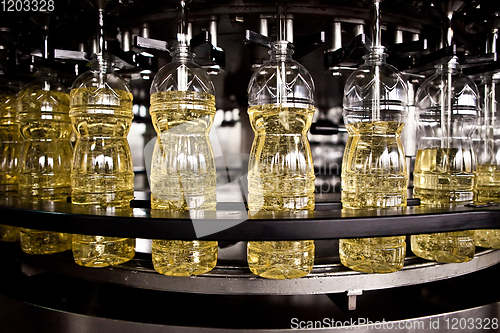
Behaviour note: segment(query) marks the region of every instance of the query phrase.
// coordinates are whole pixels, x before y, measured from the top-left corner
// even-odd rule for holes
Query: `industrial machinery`
[[[473,80],[480,91],[491,91],[491,81],[500,70],[496,44],[500,25],[500,2],[493,0],[381,0],[379,18],[371,17],[374,0],[287,0],[285,16],[286,39],[293,50],[293,59],[308,69],[315,83],[315,113],[308,137],[314,162],[316,209],[300,213],[264,212],[249,216],[246,209],[248,160],[254,135],[247,112],[247,87],[253,73],[269,58],[268,52],[280,29],[275,0],[129,0],[29,1],[7,0],[0,2],[0,88],[4,91],[30,83],[41,69],[57,74],[60,83],[69,88],[78,76],[87,71],[92,54],[105,47],[115,71],[129,84],[133,99],[134,118],[128,136],[134,171],[134,197],[128,209],[83,208],[67,202],[25,201],[5,192],[0,193],[0,225],[75,234],[136,238],[135,258],[125,263],[102,268],[76,266],[69,251],[47,255],[23,254],[17,242],[1,242],[0,326],[2,332],[200,332],[239,331],[277,332],[308,328],[317,332],[336,328],[385,331],[480,330],[499,331],[500,295],[497,278],[500,271],[500,250],[478,247],[470,262],[447,264],[416,258],[408,245],[403,270],[387,274],[358,273],[340,265],[338,239],[410,235],[482,229],[500,229],[500,209],[496,203],[484,202],[449,208],[421,208],[419,198],[412,198],[413,170],[417,149],[414,95],[420,85],[441,62],[457,59],[463,73]],[[180,20],[186,22],[186,35],[196,63],[209,73],[215,88],[216,115],[210,136],[217,169],[217,211],[152,212],[148,180],[155,135],[149,112],[151,83],[158,70],[172,60],[171,53],[177,42]],[[409,177],[407,207],[392,211],[369,210],[343,211],[340,203],[342,158],[348,137],[342,116],[345,79],[361,65],[372,44],[373,21],[378,23],[388,63],[398,69],[408,84],[408,114],[402,137]],[[253,241],[305,240],[314,240],[317,249],[312,273],[299,279],[274,280],[253,276],[246,263],[246,242]],[[154,270],[151,259],[151,239],[219,241],[218,263],[209,273],[188,277],[163,276]]]

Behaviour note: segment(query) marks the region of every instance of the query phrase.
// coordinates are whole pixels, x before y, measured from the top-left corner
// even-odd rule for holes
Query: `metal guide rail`
[[[76,265],[70,253],[39,256],[20,254],[22,271],[27,275],[34,275],[48,271],[92,281],[112,283],[129,287],[176,292],[203,294],[238,295],[301,295],[347,293],[350,308],[355,308],[355,298],[365,291],[386,289],[427,283],[460,276],[487,268],[500,262],[500,250],[478,250],[474,259],[466,263],[454,264],[446,264],[428,261],[412,256],[407,256],[403,270],[389,274],[369,274],[353,271],[340,264],[337,258],[328,258],[330,263],[316,264],[310,274],[299,279],[281,280],[265,279],[252,274],[242,261],[219,260],[218,265],[209,273],[188,277],[167,277],[157,273],[153,268],[148,255],[138,253],[134,260],[118,266],[99,269],[91,269]],[[234,246],[242,247],[245,243]]]
[[[355,309],[356,298],[365,291],[392,288],[426,283],[456,277],[487,268],[500,263],[500,251],[479,249],[471,262],[456,264],[445,264],[427,261],[413,256],[408,248],[404,269],[391,274],[368,274],[351,271],[339,263],[336,246],[339,238],[401,235],[462,230],[500,228],[500,208],[496,206],[455,208],[451,209],[430,209],[417,206],[418,201],[410,199],[407,208],[391,211],[343,211],[339,202],[318,202],[315,211],[296,214],[262,212],[249,218],[243,202],[229,203],[219,203],[215,212],[173,213],[151,210],[147,200],[135,200],[129,209],[110,210],[80,207],[67,203],[32,203],[17,201],[3,202],[0,211],[2,215],[2,224],[62,232],[151,239],[183,239],[190,240],[198,238],[195,230],[197,221],[209,226],[208,230],[217,231],[206,235],[203,239],[219,240],[221,247],[218,265],[209,273],[187,278],[166,277],[153,270],[150,254],[138,252],[132,261],[118,266],[99,269],[92,269],[76,265],[70,252],[52,255],[36,256],[18,253],[23,273],[27,275],[36,275],[47,271],[93,281],[110,283],[136,288],[202,294],[241,295],[294,295],[348,293],[348,308]],[[317,256],[313,272],[304,278],[291,280],[271,280],[253,276],[245,263],[245,240],[291,240],[295,239],[315,239]]]

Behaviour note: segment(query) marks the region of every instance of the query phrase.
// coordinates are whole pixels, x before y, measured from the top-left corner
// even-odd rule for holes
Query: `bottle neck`
[[[193,59],[195,54],[190,51],[188,46],[186,45],[179,44],[176,48],[171,54],[173,63],[190,63],[195,61]]]
[[[271,55],[271,60],[274,60],[279,62],[288,61],[292,61],[292,57],[293,51],[289,46],[290,43],[287,41],[276,41],[271,44],[271,51],[269,51],[270,57]]]
[[[438,74],[447,74],[451,73],[452,74],[459,73],[460,71],[460,66],[458,62],[456,57],[453,57],[452,59],[446,62],[444,62],[435,66],[436,70]]]
[[[57,78],[57,73],[47,68],[41,68],[43,69],[39,69],[36,73],[37,80],[41,86],[41,90],[45,91],[49,91],[53,89],[52,85],[56,82]]]
[[[387,55],[385,52],[385,48],[383,47],[372,47],[371,52],[363,57],[364,60],[366,65],[379,65],[384,64],[386,63]]]

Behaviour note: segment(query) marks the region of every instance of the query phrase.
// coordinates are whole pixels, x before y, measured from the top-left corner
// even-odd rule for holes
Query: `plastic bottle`
[[[176,49],[173,53],[171,62],[159,70],[152,83],[150,113],[157,136],[152,159],[150,183],[151,189],[151,209],[178,212],[198,210],[203,211],[216,210],[216,167],[211,144],[208,135],[212,125],[216,111],[215,104],[215,90],[213,84],[206,71],[193,61],[193,56],[184,40],[180,40]],[[155,270],[162,274],[170,276],[186,276],[202,274],[214,269],[217,261],[218,241],[192,241],[155,239],[152,243],[152,258]]]
[[[479,109],[479,96],[477,88],[472,80],[460,72],[457,57],[437,66],[436,73],[423,82],[417,91],[416,98],[418,133],[418,150],[415,163],[414,180],[414,197],[420,198],[421,205],[435,207],[448,207],[462,205],[473,202],[476,161],[476,156],[472,146],[472,134],[476,127]],[[411,248],[413,253],[422,258],[444,262],[462,262],[472,260],[475,251],[473,231],[460,231],[430,234],[416,235],[411,236]]]
[[[475,193],[474,201],[480,203],[500,203],[500,120],[497,108],[498,102],[500,98],[500,74],[485,77],[482,88],[483,92],[483,105],[479,119],[479,124],[476,141],[475,150],[477,154],[478,163],[476,172]],[[495,248],[500,249],[500,229],[475,230],[475,245],[488,248]]]
[[[408,100],[407,83],[396,68],[386,63],[386,55],[380,43],[380,22],[376,19],[373,23],[373,43],[370,53],[364,57],[365,63],[351,74],[345,84],[343,105],[344,109],[343,116],[349,136],[343,156],[341,180],[342,187],[341,198],[343,209],[399,209],[406,206],[408,177],[406,161],[401,139],[401,134],[406,120]],[[354,270],[369,273],[388,273],[398,271],[403,267],[406,251],[405,236],[344,239],[339,240],[339,251],[342,264]],[[379,1],[374,1],[375,18],[379,18]]]
[[[0,140],[1,144],[0,155],[0,196],[1,200],[9,201],[17,196],[18,188],[18,160],[21,144],[19,129],[19,125],[16,119],[17,115],[17,92],[12,86],[8,86],[4,91],[0,92]],[[0,227],[0,241],[13,242],[19,239],[20,228],[2,224]]]
[[[253,75],[248,86],[249,100],[248,114],[255,136],[250,156],[248,178],[248,208],[251,215],[259,211],[286,211],[294,213],[304,210],[313,211],[315,207],[314,184],[315,179],[312,156],[307,136],[315,110],[314,103],[314,85],[311,75],[302,65],[292,59],[291,43],[281,39],[271,44],[270,60],[262,65]],[[301,240],[299,241],[280,241],[248,242],[247,251],[247,259],[250,270],[255,274],[265,278],[278,279],[289,279],[302,277],[311,272],[314,262],[315,249],[313,240]]]
[[[91,70],[79,76],[73,84],[70,96],[71,103],[70,116],[78,137],[76,142],[71,174],[72,204],[101,209],[111,210],[130,207],[130,202],[133,198],[134,176],[130,148],[128,144],[127,137],[133,118],[132,105],[133,97],[127,84],[122,77],[114,73],[112,65],[105,52],[93,55]],[[123,263],[133,258],[135,254],[135,239],[89,235],[73,235],[73,256],[77,264],[88,267],[104,267]]]
[[[19,196],[21,200],[27,200],[36,202],[57,201],[66,201],[70,193],[70,174],[72,154],[72,149],[69,138],[71,133],[71,125],[69,117],[69,96],[65,87],[58,82],[55,74],[47,70],[38,71],[38,78],[33,82],[25,86],[18,96],[18,120],[23,141],[23,145],[19,161]],[[22,228],[20,233],[21,247],[24,252],[32,254],[44,254],[60,252],[71,249],[71,234],[52,232]]]

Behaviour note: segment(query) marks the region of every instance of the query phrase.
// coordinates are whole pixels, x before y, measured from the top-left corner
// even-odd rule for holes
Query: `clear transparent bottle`
[[[248,114],[255,136],[250,155],[248,177],[248,208],[251,215],[261,211],[285,211],[296,213],[305,210],[313,211],[315,207],[314,183],[315,179],[312,156],[307,136],[315,110],[314,103],[314,85],[312,77],[302,65],[292,59],[292,50],[288,41],[272,42],[269,61],[265,63],[253,74],[248,86],[249,102]],[[312,239],[298,241],[281,241],[247,242],[247,259],[250,270],[255,274],[265,278],[278,279],[289,279],[302,277],[311,272],[314,263],[315,247]]]
[[[482,96],[483,104],[479,119],[475,140],[475,151],[477,155],[477,163],[474,201],[478,203],[500,203],[500,119],[497,108],[500,97],[500,75],[496,74],[484,78],[482,88],[483,95]],[[475,230],[475,245],[488,248],[500,248],[500,230],[495,229],[491,230]]]
[[[17,118],[23,140],[23,145],[19,159],[19,197],[23,200],[38,202],[51,201],[61,201],[65,202],[70,194],[70,174],[72,154],[72,148],[70,143],[71,125],[69,114],[69,96],[65,87],[58,82],[55,74],[47,70],[42,70],[37,73],[37,79],[23,88],[18,95],[18,113]],[[22,228],[20,235],[21,247],[24,252],[32,254],[45,254],[65,251],[71,248],[71,238],[70,234]]]
[[[77,138],[71,172],[72,204],[110,210],[130,207],[130,202],[133,198],[134,178],[131,154],[127,138],[133,118],[133,97],[127,84],[123,78],[115,73],[106,53],[93,55],[92,69],[76,79],[70,93],[70,117],[77,134]],[[125,263],[135,256],[135,239],[92,235],[73,235],[73,256],[77,264],[88,267],[103,267]]]
[[[189,51],[189,46],[180,44],[172,55],[172,61],[160,69],[153,80],[151,88],[151,102],[150,113],[157,136],[152,158],[150,182],[151,192],[151,209],[177,212],[197,210],[204,211],[216,211],[216,167],[211,144],[208,135],[214,120],[215,109],[215,90],[212,82],[205,70],[193,61],[194,54]],[[162,274],[172,276],[186,276],[202,274],[214,269],[217,261],[218,241],[203,241],[161,240],[157,239],[152,241],[152,258],[155,270]]]
[[[419,88],[416,95],[418,138],[418,150],[415,163],[414,180],[414,197],[420,198],[421,205],[435,207],[448,207],[462,205],[473,202],[476,162],[476,156],[472,144],[472,135],[476,127],[479,111],[479,97],[478,90],[474,82],[460,71],[457,57],[437,66],[436,73],[424,81]],[[415,235],[411,236],[411,248],[413,253],[422,258],[444,262],[462,262],[471,260],[475,254],[474,231],[461,231],[430,234]]]
[[[372,52],[364,57],[365,63],[350,75],[345,85],[343,105],[344,109],[344,120],[349,136],[343,156],[341,180],[342,187],[341,198],[343,209],[397,209],[406,206],[408,173],[401,137],[407,114],[407,83],[396,68],[386,63],[386,55],[383,47],[372,47]],[[406,251],[405,236],[344,239],[339,240],[339,251],[342,264],[354,270],[369,273],[391,273],[403,268]]]
[[[17,196],[18,188],[18,159],[22,141],[20,137],[19,125],[16,119],[17,115],[17,96],[18,92],[16,88],[10,85],[4,90],[0,92],[0,143],[1,147],[0,152],[0,199],[8,201]],[[19,239],[20,228],[7,225],[0,225],[0,241],[13,242]]]

